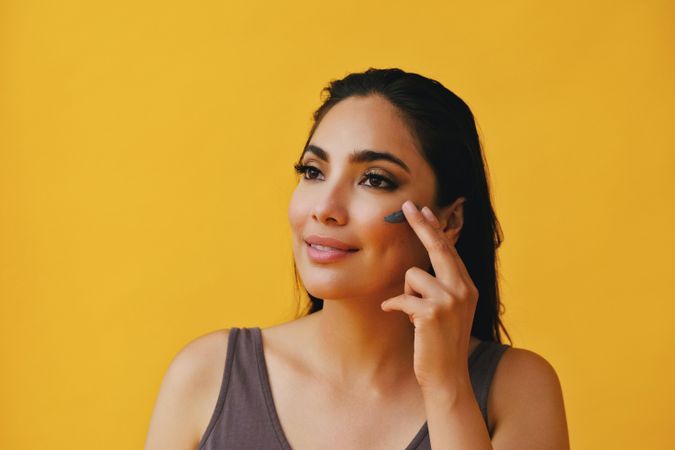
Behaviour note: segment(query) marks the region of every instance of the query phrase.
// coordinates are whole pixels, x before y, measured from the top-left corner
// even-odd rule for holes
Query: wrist
[[[426,386],[422,387],[422,391],[425,404],[432,405],[437,405],[452,406],[466,398],[471,398],[474,394],[471,382],[468,377],[457,377],[453,380],[449,380],[445,383]]]

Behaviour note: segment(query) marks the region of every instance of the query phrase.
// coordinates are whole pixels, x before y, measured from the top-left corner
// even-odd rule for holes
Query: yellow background
[[[0,447],[4,449],[141,449],[161,378],[172,357],[187,341],[215,329],[232,326],[268,326],[292,319],[295,312],[291,245],[286,213],[295,178],[291,166],[299,154],[323,85],[352,71],[395,66],[437,79],[469,103],[478,120],[490,169],[496,209],[505,234],[501,258],[505,322],[517,346],[538,352],[556,367],[563,386],[573,449],[675,449],[672,421],[674,394],[674,231],[675,4],[671,1],[437,2],[362,1],[312,2],[45,1],[7,0],[0,4],[0,399]]]

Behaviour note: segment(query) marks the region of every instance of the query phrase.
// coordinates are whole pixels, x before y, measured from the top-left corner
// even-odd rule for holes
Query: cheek
[[[428,259],[428,253],[415,233],[407,223],[392,224],[384,221],[384,217],[391,211],[383,211],[376,216],[369,217],[368,222],[363,224],[360,229],[367,230],[362,236],[364,245],[370,247],[371,254],[378,260],[382,267],[396,270],[401,268],[405,270],[414,265],[424,268]]]
[[[300,234],[304,226],[304,222],[308,216],[305,206],[306,202],[301,202],[296,189],[293,194],[290,201],[288,211],[288,219],[292,234],[294,239]]]
[[[288,210],[287,215],[288,213],[288,219],[291,229],[295,229],[298,223],[299,217],[298,204],[295,199],[295,195],[294,193],[289,204]]]

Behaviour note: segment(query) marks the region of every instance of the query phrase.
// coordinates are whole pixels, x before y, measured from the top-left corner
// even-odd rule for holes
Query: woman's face
[[[299,275],[309,293],[322,299],[376,298],[389,297],[403,292],[405,271],[413,265],[425,270],[430,267],[428,252],[407,222],[389,223],[383,218],[399,209],[408,198],[421,207],[425,205],[430,207],[435,191],[435,177],[431,168],[421,155],[416,143],[396,108],[379,94],[365,97],[350,97],[338,103],[328,111],[314,132],[307,149],[299,163],[311,167],[303,174],[292,196],[288,212],[292,235],[294,256]],[[311,235],[333,238],[344,242],[358,250],[331,262],[311,259],[309,245],[304,241]],[[350,157],[365,150],[388,153],[404,163],[408,170],[393,162],[384,159],[351,161]]]

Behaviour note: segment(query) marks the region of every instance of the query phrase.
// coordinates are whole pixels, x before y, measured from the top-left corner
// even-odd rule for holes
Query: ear
[[[442,230],[455,246],[460,234],[464,220],[464,212],[463,205],[466,200],[466,197],[460,197],[450,205],[440,209],[436,215],[441,223]]]

